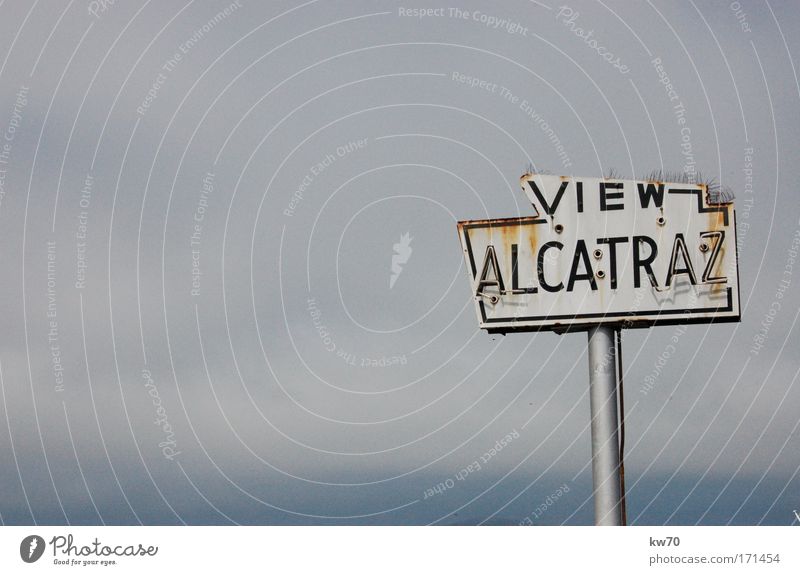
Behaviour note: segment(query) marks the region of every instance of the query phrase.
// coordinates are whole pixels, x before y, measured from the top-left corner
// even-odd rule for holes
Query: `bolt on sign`
[[[735,213],[732,202],[709,197],[708,185],[696,184],[527,174],[521,177],[522,188],[533,206],[535,216],[458,222],[458,230],[468,269],[480,327],[492,333],[547,330],[568,330],[600,324],[641,327],[661,324],[727,322],[740,320]]]

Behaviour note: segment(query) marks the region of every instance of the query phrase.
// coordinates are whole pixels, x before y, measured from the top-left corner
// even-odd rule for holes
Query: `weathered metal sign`
[[[740,321],[735,214],[732,202],[711,203],[706,185],[525,174],[520,182],[536,213],[531,217],[458,222],[458,229],[467,264],[481,328],[494,332],[560,330],[599,324],[617,324],[627,328],[669,323],[698,323]]]

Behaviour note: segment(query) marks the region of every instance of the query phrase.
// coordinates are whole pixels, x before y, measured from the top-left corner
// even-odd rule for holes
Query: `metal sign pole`
[[[588,349],[590,376],[591,433],[592,451],[592,467],[595,525],[621,525],[621,495],[619,470],[620,460],[618,433],[616,362],[616,348],[614,336],[614,328],[606,326],[596,326],[588,329]]]
[[[661,181],[659,173],[641,181],[526,173],[519,180],[535,216],[459,221],[457,226],[479,325],[490,333],[511,333],[549,330],[560,332],[588,328],[594,516],[596,525],[627,525],[624,474],[625,427],[621,334],[617,345],[615,323],[647,327],[670,324],[740,322],[738,263],[734,206],[731,198],[679,174],[673,182]]]

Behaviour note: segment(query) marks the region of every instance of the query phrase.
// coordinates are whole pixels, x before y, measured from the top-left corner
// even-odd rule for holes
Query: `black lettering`
[[[691,260],[689,256],[684,237],[682,233],[677,233],[674,242],[669,267],[666,278],[665,285],[670,286],[674,276],[686,274],[689,278],[691,284],[696,286],[696,279]],[[678,269],[678,255],[680,254],[684,261],[684,267]]]
[[[624,209],[624,204],[608,204],[608,200],[619,199],[623,198],[623,191],[613,192],[608,193],[607,189],[622,189],[623,185],[621,182],[600,182],[600,203],[601,211],[620,210]]]
[[[576,184],[577,208],[578,213],[583,213],[583,182],[578,181]]]
[[[650,281],[652,287],[658,288],[657,281],[652,269],[652,264],[656,257],[658,252],[656,242],[651,238],[647,236],[633,236],[633,257],[634,279],[634,287],[639,288],[641,283],[640,270],[644,269]],[[640,251],[640,245],[646,243],[650,248],[650,253],[646,258],[642,259]]]
[[[588,280],[592,290],[597,290],[596,282],[592,268],[589,254],[586,247],[584,240],[580,239],[577,242],[569,277],[566,291],[573,291],[575,281]],[[582,262],[585,272],[578,274],[578,265]]]
[[[638,190],[640,201],[642,208],[648,208],[652,199],[656,207],[661,208],[663,203],[664,193],[664,184],[659,183],[657,188],[654,183],[648,182],[646,189],[643,183],[638,183]]]
[[[504,288],[503,279],[499,267],[494,247],[488,244],[487,248],[481,274],[476,289],[476,295],[481,295],[485,287],[492,286],[496,286],[502,295]],[[491,269],[495,279],[489,279],[489,272]]]
[[[711,238],[717,238],[712,247],[710,255],[707,263],[702,275],[701,281],[708,284],[723,283],[727,282],[727,277],[723,276],[712,277],[713,270],[717,259],[720,253],[725,237],[725,233],[723,230],[700,233],[700,239]]]
[[[518,244],[511,244],[511,253],[512,275],[512,293],[518,290]]]
[[[617,261],[616,246],[620,243],[626,243],[630,240],[626,237],[614,237],[610,238],[599,238],[597,241],[598,244],[609,244],[609,258],[610,280],[610,289],[617,289]]]
[[[540,285],[545,290],[549,292],[556,292],[562,290],[564,287],[562,282],[555,286],[549,284],[546,280],[544,273],[544,260],[546,251],[551,248],[556,248],[559,250],[563,250],[563,244],[557,241],[550,241],[543,244],[539,251],[537,258],[537,273]]]
[[[552,206],[548,203],[539,189],[534,180],[528,180],[529,185],[538,200],[543,207],[547,215],[552,216],[555,212],[560,202],[569,182],[567,181],[563,181],[553,201]]]
[[[538,288],[532,287],[520,288],[518,278],[518,244],[512,244],[511,247],[512,273],[512,287],[510,293],[513,294],[534,294],[538,292]]]

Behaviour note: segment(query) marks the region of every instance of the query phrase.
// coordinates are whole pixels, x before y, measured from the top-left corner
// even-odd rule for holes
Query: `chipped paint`
[[[533,216],[458,222],[458,230],[470,274],[470,285],[481,280],[482,291],[473,294],[481,328],[493,332],[579,329],[600,323],[640,327],[664,323],[700,323],[739,320],[738,275],[729,272],[736,269],[735,220],[732,204],[708,204],[708,185],[668,182],[657,179],[633,181],[614,178],[578,178],[525,173],[519,182],[532,206]],[[494,282],[492,277],[476,277],[482,270],[488,245],[492,246],[503,282]],[[699,251],[703,233],[726,232],[718,253]],[[707,280],[700,281],[711,257],[716,257]],[[591,257],[596,248],[603,252],[600,259]],[[695,271],[686,269],[685,253]],[[614,182],[614,188],[604,188],[601,182]],[[656,286],[648,279],[651,270]],[[512,259],[518,263],[513,273]]]

